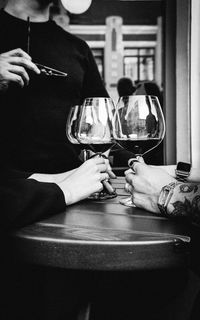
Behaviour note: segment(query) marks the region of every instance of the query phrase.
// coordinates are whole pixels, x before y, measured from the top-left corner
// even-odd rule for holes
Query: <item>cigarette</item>
[[[115,192],[114,188],[112,186],[107,180],[103,180],[102,183],[107,190],[109,194],[114,194]]]

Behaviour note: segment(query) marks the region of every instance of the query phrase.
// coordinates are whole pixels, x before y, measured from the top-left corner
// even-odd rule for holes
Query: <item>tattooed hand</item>
[[[175,217],[185,217],[191,222],[195,224],[200,225],[200,182],[199,184],[189,183],[180,183],[175,187],[174,192],[167,209],[169,215]]]
[[[150,166],[143,163],[135,163],[134,168],[135,173],[131,170],[127,170],[125,173],[126,184],[125,185],[125,189],[132,194],[133,201],[136,206],[147,210],[156,213],[160,212],[157,204],[160,192],[163,186],[167,185],[172,182],[176,181],[167,171],[160,168],[154,166]],[[200,225],[200,183],[184,183],[180,182],[175,186],[172,198],[171,198],[167,208],[167,212],[169,217],[185,217],[193,223]]]
[[[152,212],[159,213],[159,209],[157,205],[160,192],[162,187],[176,180],[170,175],[165,171],[159,168],[150,166],[143,163],[134,163],[134,169],[135,173],[130,169],[125,172],[125,176],[126,182],[125,189],[132,194],[133,201],[136,206],[147,210]]]

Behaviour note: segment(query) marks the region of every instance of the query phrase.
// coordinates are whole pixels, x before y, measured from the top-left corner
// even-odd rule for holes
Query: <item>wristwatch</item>
[[[174,192],[174,189],[177,184],[177,182],[172,182],[162,188],[159,197],[158,202],[157,204],[159,209],[161,213],[162,214],[166,216],[168,214],[167,209],[167,207]]]
[[[176,176],[176,180],[181,181],[183,182],[187,180],[187,179],[190,174],[191,169],[191,165],[190,163],[182,162],[178,162],[175,171]]]

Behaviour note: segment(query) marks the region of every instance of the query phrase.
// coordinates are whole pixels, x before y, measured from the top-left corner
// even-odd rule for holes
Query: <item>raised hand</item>
[[[22,88],[22,87],[27,86],[29,82],[29,78],[28,71],[31,71],[37,74],[40,74],[40,71],[35,64],[31,61],[31,57],[24,51],[19,48],[0,54],[0,91],[5,91],[9,88],[10,84],[15,84]]]

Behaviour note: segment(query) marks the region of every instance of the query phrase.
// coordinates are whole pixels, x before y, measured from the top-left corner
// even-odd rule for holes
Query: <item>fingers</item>
[[[129,174],[129,173],[134,174],[133,170],[131,169],[129,169],[124,172],[125,176]]]
[[[159,209],[157,204],[158,202],[158,197],[155,195],[147,195],[142,193],[134,192],[133,192],[132,196],[132,200],[136,207],[141,208],[154,213],[159,213]]]
[[[105,160],[105,161],[107,165],[107,171],[108,173],[110,178],[115,179],[117,178],[113,171],[112,172],[112,168],[111,167],[108,159]]]
[[[10,65],[14,65],[21,66],[34,72],[37,74],[40,74],[40,71],[36,65],[31,61],[32,59],[26,52],[19,48],[1,54],[0,56],[1,60],[6,62]]]
[[[24,85],[28,85],[29,81],[29,77],[28,74],[24,68],[20,66],[13,66],[11,71],[10,69],[11,74],[12,73],[20,76],[22,80]]]
[[[144,158],[142,156],[138,156],[136,157],[139,162],[141,163],[145,163]]]
[[[134,190],[133,186],[128,183],[125,183],[125,187],[124,188],[127,192],[132,194]]]
[[[19,87],[23,87],[29,84],[29,76],[27,71],[31,71],[37,74],[40,74],[40,71],[36,65],[31,61],[31,57],[25,52],[21,49],[15,49],[4,53],[0,54],[0,90],[7,90],[10,84],[13,83],[17,84]]]
[[[137,192],[133,192],[132,195],[132,200],[135,205],[140,208],[144,208],[144,201],[147,199],[145,199],[143,194]]]
[[[134,182],[135,174],[132,172],[131,172],[127,174],[125,178],[126,182],[130,184],[133,184]]]
[[[108,173],[104,172],[105,173],[101,173],[100,176],[100,181],[107,180],[109,179],[109,177]]]
[[[2,54],[3,57],[17,56],[26,58],[27,59],[32,60],[32,58],[24,51],[20,48],[15,48],[17,49],[14,49],[10,51],[3,53]]]
[[[97,156],[95,157],[94,157],[88,160],[89,161],[94,161],[96,165],[97,164],[105,164],[105,159],[102,157]]]
[[[131,192],[135,191],[141,193],[146,192],[148,189],[148,185],[146,181],[141,177],[135,174],[131,173],[126,176],[126,183],[130,185],[129,190]]]
[[[117,178],[115,174],[112,170],[107,170],[108,174],[110,178],[115,179]]]
[[[36,74],[40,74],[40,71],[36,65],[29,59],[23,57],[13,56],[14,57],[9,57],[7,61],[9,61],[7,62],[11,64],[9,65],[16,65],[21,66],[27,69],[36,73]]]
[[[24,82],[21,76],[17,75],[18,74],[10,73],[9,72],[5,75],[4,80],[4,82],[7,83],[7,87],[9,83],[12,82],[17,84],[21,87],[25,86],[24,85]]]
[[[116,178],[116,176],[112,170],[108,160],[103,158],[104,157],[95,157],[90,160],[94,160],[95,164],[98,165],[99,171],[101,172],[105,172],[105,170],[108,174],[110,178]]]

